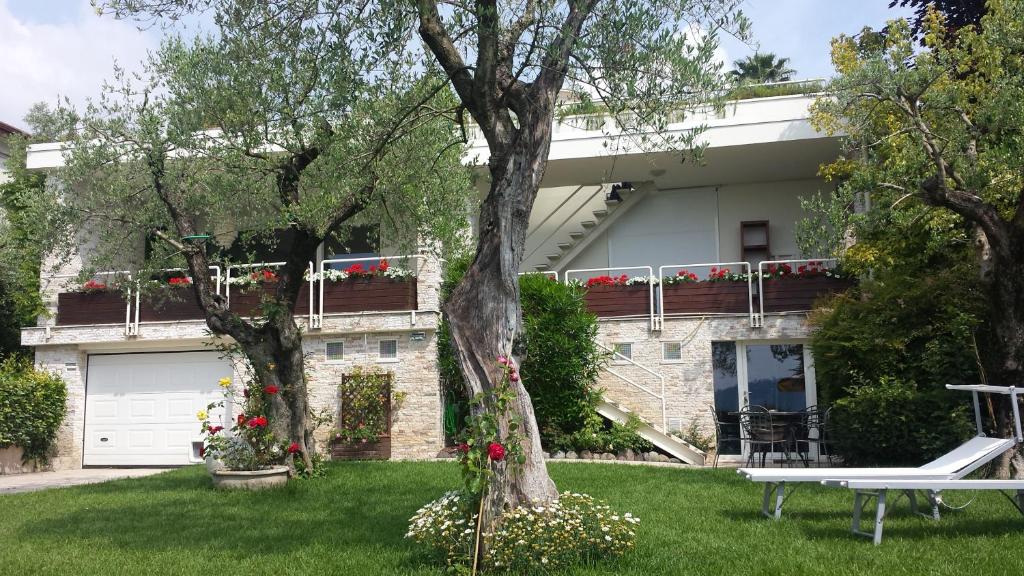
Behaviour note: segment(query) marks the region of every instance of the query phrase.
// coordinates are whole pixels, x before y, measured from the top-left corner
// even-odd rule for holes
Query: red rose
[[[386,259],[382,259],[379,264],[378,271],[383,272],[387,271],[389,267],[389,263]]]
[[[263,416],[258,416],[257,421],[258,426],[263,427],[267,426],[268,422],[267,418]]]
[[[205,456],[205,446],[200,446],[199,449],[199,454],[200,458],[204,458]]]
[[[248,419],[247,423],[246,423],[248,427],[253,428],[257,426],[258,426],[258,419],[255,417],[251,417],[253,418]]]
[[[278,386],[274,385],[268,385],[263,388],[263,392],[267,394],[272,395],[277,394],[280,390]]]
[[[246,416],[244,413],[240,413],[237,417],[237,425],[241,426],[246,420]]]
[[[369,272],[372,274],[376,274],[377,270],[378,270],[376,266],[375,265],[371,265],[369,269]]]
[[[223,430],[223,426],[217,425],[219,426],[210,426],[208,429],[209,434],[213,435],[217,433],[222,430]]]
[[[460,443],[457,447],[458,451],[464,454],[468,453],[470,449],[469,445],[466,443]]]
[[[505,450],[501,443],[493,442],[488,445],[488,456],[491,460],[496,461],[502,461],[505,456]]]
[[[300,451],[300,448],[297,442],[293,442],[288,446],[287,450],[289,454],[294,454]]]
[[[513,371],[512,370],[509,374],[509,380],[512,382],[517,382],[521,379],[520,378],[517,372]]]
[[[246,389],[243,389],[243,395],[245,398],[249,398],[250,396],[250,392],[248,388],[244,388]]]
[[[190,278],[184,277],[173,277],[168,280],[168,284],[175,286],[188,286],[191,282]]]

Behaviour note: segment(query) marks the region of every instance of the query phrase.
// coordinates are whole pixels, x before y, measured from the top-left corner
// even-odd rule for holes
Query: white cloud
[[[20,21],[10,10],[6,0],[0,0],[0,120],[25,128],[23,118],[32,104],[41,100],[53,104],[66,95],[77,106],[83,105],[87,98],[99,96],[103,80],[111,78],[115,60],[128,70],[137,70],[147,51],[157,45],[152,36],[139,31],[129,22],[115,20],[109,16],[99,17],[90,9],[87,1],[80,1],[77,13],[61,22],[53,24]]]

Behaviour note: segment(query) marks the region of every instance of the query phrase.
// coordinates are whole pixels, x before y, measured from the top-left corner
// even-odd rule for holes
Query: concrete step
[[[548,260],[553,262],[561,258],[562,254],[558,253],[559,254],[548,254],[544,256],[548,259]]]
[[[592,213],[596,219],[600,220],[604,218],[608,215],[609,211],[605,209],[597,209],[599,210],[594,210]]]
[[[534,266],[534,269],[538,271],[546,271],[550,268],[549,264],[538,264]]]
[[[575,241],[582,239],[586,234],[585,232],[581,231],[575,231],[569,233],[570,238]]]
[[[573,242],[561,242],[557,244],[557,247],[564,252],[565,251],[569,250],[574,244]]]
[[[637,431],[639,435],[662,450],[686,463],[703,466],[705,462],[706,454],[697,448],[674,436],[660,431],[651,423],[641,418],[641,423]],[[628,422],[632,413],[628,408],[603,398],[597,407],[597,412],[602,416],[612,421],[624,424]]]
[[[597,225],[596,221],[590,220],[586,220],[579,223],[585,229],[589,229],[594,227]]]

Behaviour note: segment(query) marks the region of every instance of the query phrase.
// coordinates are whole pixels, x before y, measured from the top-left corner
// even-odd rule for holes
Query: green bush
[[[49,372],[36,370],[26,358],[10,357],[0,363],[0,447],[18,446],[23,449],[25,462],[34,460],[43,463],[47,461],[59,427],[65,417],[67,392],[66,385],[61,378]]]
[[[967,405],[953,400],[947,391],[919,391],[915,383],[884,378],[874,385],[853,388],[850,395],[835,402],[831,413],[833,428],[830,441],[847,465],[862,466],[893,465],[918,466],[947,452],[969,436],[972,430]]]

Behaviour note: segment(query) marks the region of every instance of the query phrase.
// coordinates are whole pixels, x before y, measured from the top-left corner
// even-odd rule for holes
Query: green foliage
[[[558,501],[542,507],[523,507],[505,512],[496,524],[496,529],[483,535],[486,546],[482,567],[489,572],[520,574],[535,574],[561,570],[578,564],[610,559],[621,555],[634,548],[639,520],[630,513],[618,514],[605,503],[585,494],[564,492]],[[410,526],[406,536],[424,547],[443,562],[452,573],[460,574],[469,573],[473,557],[475,528],[477,520],[471,497],[459,492],[450,492],[422,507],[410,520]]]
[[[515,348],[522,364],[520,369],[532,401],[540,430],[555,429],[568,432],[582,429],[589,416],[593,414],[598,395],[594,387],[606,355],[596,346],[597,326],[596,317],[586,309],[583,299],[584,290],[555,281],[543,274],[528,274],[520,277],[521,302],[523,311],[523,333]]]
[[[790,58],[779,58],[773,53],[768,53],[756,53],[750,56],[734,61],[734,69],[728,73],[731,78],[741,81],[764,83],[780,82],[789,81],[796,71],[788,66]]]
[[[854,466],[918,466],[945,453],[970,436],[972,429],[970,422],[968,404],[952,399],[947,391],[939,389],[919,390],[914,382],[883,377],[871,385],[852,388],[850,396],[835,401],[831,414],[833,429],[830,439],[835,450],[846,464]]]
[[[0,362],[0,447],[17,446],[22,448],[25,461],[46,462],[59,428],[65,417],[67,392],[65,383],[61,378],[52,373],[35,369],[27,359],[12,356]]]
[[[652,451],[655,447],[636,433],[641,422],[636,415],[631,415],[626,424],[606,421],[595,412],[591,411],[586,417],[581,427],[565,432],[558,428],[550,427],[541,431],[542,440],[546,449],[550,451],[574,451],[578,453],[582,451],[618,453],[627,450],[638,452]]]
[[[782,84],[752,85],[741,85],[728,91],[725,97],[728,100],[738,100],[785,96],[814,94],[823,91],[825,85],[819,81],[806,81]]]
[[[356,367],[353,371],[343,376],[339,389],[341,401],[341,413],[340,426],[330,434],[334,439],[346,442],[361,441],[376,442],[389,431],[391,414],[397,411],[406,396],[404,392],[391,392],[393,374],[378,367]]]
[[[692,420],[685,430],[680,431],[678,435],[682,440],[704,452],[708,452],[714,449],[716,440],[715,436],[713,432],[706,432],[701,428],[696,420]]]

